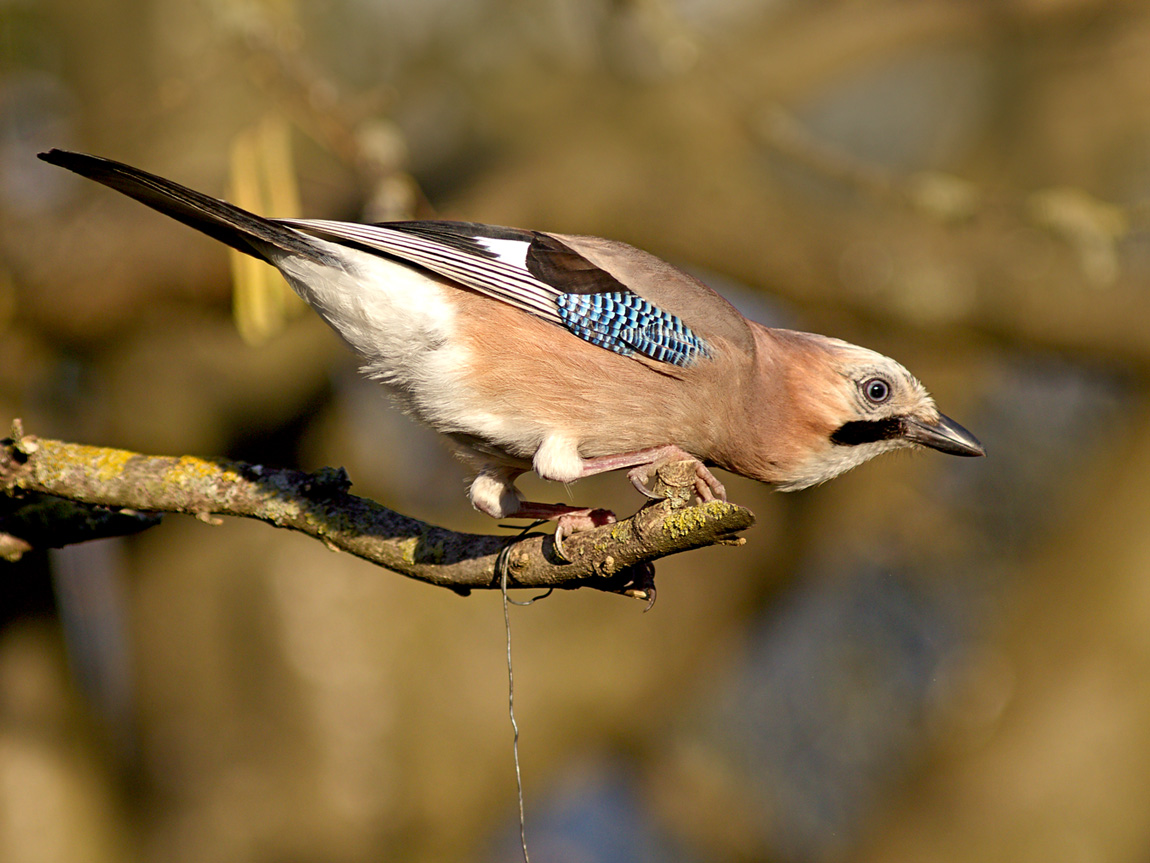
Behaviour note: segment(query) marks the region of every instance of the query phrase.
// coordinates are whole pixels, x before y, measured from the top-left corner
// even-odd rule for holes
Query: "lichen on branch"
[[[736,534],[753,524],[752,512],[721,500],[690,506],[695,464],[689,461],[665,464],[656,471],[655,492],[664,498],[621,522],[575,534],[564,541],[565,560],[556,554],[551,535],[499,536],[459,533],[412,519],[347,491],[351,484],[344,470],[327,468],[311,473],[214,458],[151,456],[119,449],[88,446],[26,435],[17,419],[10,437],[0,441],[0,490],[11,498],[0,511],[1,550],[12,558],[33,548],[58,546],[73,541],[135,532],[158,522],[157,513],[183,513],[200,517],[229,516],[252,518],[312,536],[336,551],[345,551],[403,575],[460,592],[499,586],[497,567],[502,551],[510,587],[565,588],[587,587],[649,598],[651,563],[662,556],[714,544],[742,544]],[[64,519],[31,532],[20,527],[32,494],[70,502],[75,514],[69,523],[86,522],[85,529],[66,528]]]

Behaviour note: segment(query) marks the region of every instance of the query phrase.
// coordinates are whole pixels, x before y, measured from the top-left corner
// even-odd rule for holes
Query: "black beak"
[[[940,413],[937,422],[926,422],[909,418],[903,419],[903,437],[910,441],[948,454],[967,457],[984,456],[985,450],[979,441],[967,429]]]

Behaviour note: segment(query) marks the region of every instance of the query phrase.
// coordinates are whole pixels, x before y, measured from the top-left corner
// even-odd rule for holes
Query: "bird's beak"
[[[941,452],[958,456],[971,457],[985,455],[985,449],[973,434],[960,425],[944,415],[939,414],[937,421],[924,421],[905,417],[903,437],[917,444],[935,449]]]

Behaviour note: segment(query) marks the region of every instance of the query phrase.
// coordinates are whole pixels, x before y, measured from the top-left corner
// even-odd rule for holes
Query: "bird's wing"
[[[79,153],[52,150],[38,157],[114,188],[241,251],[275,263],[285,254],[307,258],[325,266],[341,266],[338,256],[308,237],[323,238],[414,264],[564,328],[591,344],[662,367],[689,367],[702,359],[713,358],[719,341],[753,353],[754,341],[745,320],[724,300],[700,282],[662,260],[625,244],[596,238],[559,235],[461,222],[415,221],[366,225],[328,221],[269,219],[123,163]]]
[[[649,302],[682,320],[700,337],[717,349],[720,342],[725,343],[723,349],[750,354],[755,352],[755,341],[746,318],[723,297],[697,278],[658,257],[622,242],[597,237],[555,234],[551,236],[588,267],[593,267],[615,281],[626,286]],[[551,279],[562,268],[577,274],[578,268],[568,257],[554,256],[551,260]]]
[[[562,327],[586,341],[625,356],[637,356],[683,368],[712,355],[706,339],[679,316],[649,299],[640,286],[624,283],[555,236],[539,232],[462,222],[414,221],[370,225],[320,220],[277,220],[283,224],[319,237],[396,258],[426,269]]]

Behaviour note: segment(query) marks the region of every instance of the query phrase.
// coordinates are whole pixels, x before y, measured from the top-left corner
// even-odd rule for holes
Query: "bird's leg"
[[[629,468],[628,478],[639,492],[650,498],[657,498],[645,487],[652,471],[657,466],[671,461],[686,460],[695,461],[696,475],[695,487],[698,497],[705,502],[716,499],[726,500],[725,488],[702,462],[675,444],[628,453],[584,459],[582,473],[580,478],[618,469]]]
[[[616,516],[608,510],[579,507],[563,504],[553,504],[524,501],[514,483],[517,476],[523,472],[521,468],[502,465],[490,465],[481,469],[471,484],[470,497],[476,509],[499,520],[507,518],[556,521],[555,543],[556,551],[563,559],[567,559],[562,546],[563,539],[574,532],[616,522]]]
[[[573,533],[616,522],[616,517],[613,512],[603,509],[580,508],[561,504],[551,504],[523,501],[516,511],[503,517],[510,518],[523,518],[537,520],[552,520],[556,522],[554,541],[556,553],[565,561],[569,560],[563,548],[563,540]]]
[[[524,501],[514,484],[515,478],[523,472],[522,468],[503,465],[482,468],[471,485],[470,494],[473,505],[479,510],[496,518],[545,520],[556,521],[555,544],[556,551],[564,560],[563,540],[573,533],[616,522],[616,516],[609,510]],[[549,475],[557,472],[535,470],[546,478],[568,482],[606,472],[629,468],[628,478],[641,493],[650,498],[657,498],[645,486],[654,468],[666,462],[682,460],[692,461],[695,465],[695,491],[701,500],[727,499],[724,487],[699,460],[675,444],[626,453],[580,459],[572,446],[567,472],[557,475]]]
[[[584,530],[616,522],[615,514],[608,510],[576,507],[563,504],[551,504],[525,501],[520,503],[518,510],[503,517],[518,518],[538,520],[551,520],[566,528],[566,536],[578,530]]]

